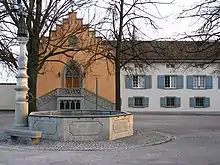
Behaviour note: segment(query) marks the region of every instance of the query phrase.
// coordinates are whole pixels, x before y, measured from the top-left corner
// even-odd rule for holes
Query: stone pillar
[[[27,127],[28,125],[28,102],[27,98],[29,87],[28,89],[28,84],[27,65],[27,59],[28,61],[27,54],[27,50],[26,45],[28,41],[28,37],[18,37],[18,41],[20,46],[20,53],[18,59],[18,68],[16,77],[17,81],[17,84],[15,88],[16,92],[15,105],[15,110],[14,127]]]

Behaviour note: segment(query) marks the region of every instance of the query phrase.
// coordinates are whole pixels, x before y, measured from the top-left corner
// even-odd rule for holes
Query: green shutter
[[[175,78],[177,78],[177,89],[183,89],[183,85],[184,87],[183,83],[184,79],[183,81],[183,76],[181,75],[179,75]]]
[[[158,75],[157,78],[157,87],[160,89],[164,89],[164,82],[165,80],[164,75]]]
[[[181,98],[179,97],[175,97],[175,106],[177,107],[181,107]]]
[[[128,89],[132,89],[132,76],[128,75],[126,75],[125,78],[125,88]]]
[[[187,89],[193,89],[193,76],[187,76]]]
[[[166,107],[166,98],[164,97],[160,97],[160,106],[162,107]]]
[[[209,97],[205,97],[204,100],[204,107],[210,107],[210,98]]]
[[[190,97],[189,99],[189,103],[190,107],[195,107],[195,98],[194,97]]]
[[[132,97],[128,97],[128,107],[133,107],[134,105],[134,98]]]
[[[152,76],[150,75],[146,75],[145,78],[145,88],[148,89],[152,88]]]
[[[213,87],[213,80],[212,76],[206,76],[206,89],[212,89]]]
[[[148,107],[149,105],[149,98],[148,97],[144,97],[143,100],[143,105],[144,107]]]

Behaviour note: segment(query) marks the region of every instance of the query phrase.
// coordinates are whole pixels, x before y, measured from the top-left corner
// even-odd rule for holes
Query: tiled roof
[[[203,60],[210,60],[208,61],[220,60],[220,43],[218,42],[208,42],[210,43],[198,41],[197,42],[191,41],[136,41],[134,42],[122,42],[122,50],[121,59],[124,60],[131,59],[135,60],[164,61],[175,60],[179,61],[187,60],[185,61],[189,61],[196,60],[194,61]],[[116,43],[115,41],[111,41],[110,43],[113,47],[117,44]]]

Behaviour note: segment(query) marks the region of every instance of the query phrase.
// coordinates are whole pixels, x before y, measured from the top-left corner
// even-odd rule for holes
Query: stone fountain
[[[113,140],[133,135],[133,115],[129,113],[125,112],[100,110],[83,110],[67,111],[48,111],[32,112],[29,116],[28,121],[29,119],[29,126],[30,130],[42,131],[42,138],[47,139],[63,141],[93,141],[98,140],[98,141],[102,140],[106,141],[107,140]]]

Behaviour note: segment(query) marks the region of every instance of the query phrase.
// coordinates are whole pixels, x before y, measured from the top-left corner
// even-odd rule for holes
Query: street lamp
[[[96,79],[95,84],[96,88],[95,86],[96,91],[95,93],[96,95],[96,110],[98,110],[98,85],[99,87],[98,82],[98,77],[101,75],[94,75],[95,77],[95,81]]]

